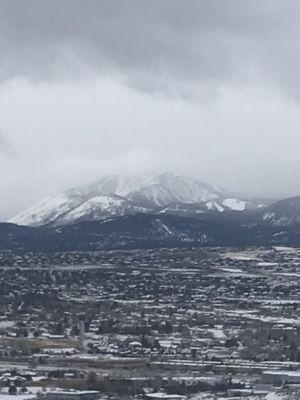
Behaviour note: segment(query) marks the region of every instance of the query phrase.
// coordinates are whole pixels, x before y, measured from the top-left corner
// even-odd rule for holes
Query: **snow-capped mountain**
[[[244,200],[235,198],[226,192],[189,177],[174,175],[169,173],[148,177],[126,178],[113,175],[105,177],[95,183],[68,190],[61,194],[54,196],[50,196],[9,220],[9,222],[21,225],[37,226],[48,225],[58,226],[83,221],[105,220],[126,215],[149,212],[153,213],[170,212],[201,213],[210,211],[221,212],[230,210],[237,211],[244,211],[252,205]]]

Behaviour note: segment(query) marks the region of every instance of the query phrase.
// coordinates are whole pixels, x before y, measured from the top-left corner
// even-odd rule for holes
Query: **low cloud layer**
[[[130,173],[153,170],[174,170],[251,195],[283,197],[300,193],[300,160],[298,155],[300,124],[299,108],[300,92],[300,28],[298,21],[300,6],[298,1],[262,0],[247,1],[181,0],[92,0],[85,2],[78,0],[3,0],[0,5],[0,168],[4,172],[0,184],[0,217],[11,215],[46,195],[96,178],[102,174],[120,171]]]

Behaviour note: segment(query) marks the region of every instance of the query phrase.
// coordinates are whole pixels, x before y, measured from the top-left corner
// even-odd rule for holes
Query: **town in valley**
[[[0,398],[71,400],[116,399],[183,400],[246,399],[251,400],[300,399],[300,249],[288,247],[251,248],[191,248],[124,250],[89,252],[41,253],[2,251],[0,255]]]

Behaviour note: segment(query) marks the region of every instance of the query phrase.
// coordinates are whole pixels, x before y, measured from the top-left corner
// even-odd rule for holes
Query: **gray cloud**
[[[297,15],[300,11],[300,3],[295,0],[254,0],[250,1],[182,0],[90,0],[86,2],[79,0],[29,0],[25,2],[14,0],[3,0],[0,4],[0,48],[1,60],[0,75],[3,80],[16,76],[25,76],[32,79],[60,79],[84,77],[89,72],[119,75],[130,84],[144,91],[166,91],[172,94],[183,94],[195,86],[212,91],[223,85],[241,84],[258,79],[264,84],[277,86],[285,92],[298,98],[299,94],[300,43],[298,39],[300,32]]]

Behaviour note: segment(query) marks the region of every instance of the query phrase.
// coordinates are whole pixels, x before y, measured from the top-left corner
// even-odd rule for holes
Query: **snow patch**
[[[239,211],[243,211],[246,209],[247,203],[246,201],[235,199],[237,198],[228,198],[224,200],[222,204],[232,210]]]

